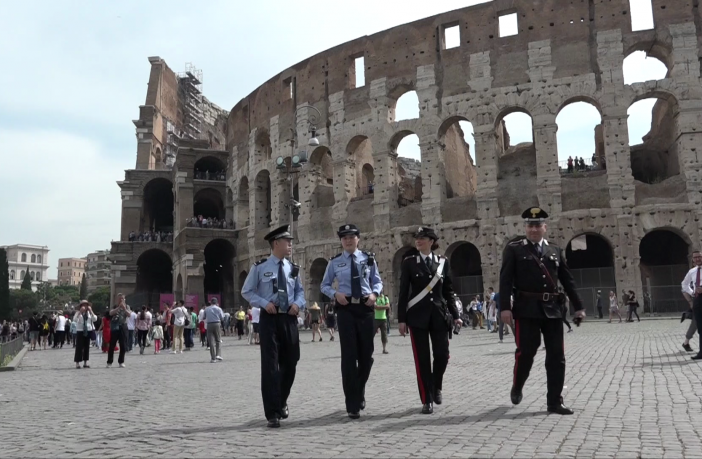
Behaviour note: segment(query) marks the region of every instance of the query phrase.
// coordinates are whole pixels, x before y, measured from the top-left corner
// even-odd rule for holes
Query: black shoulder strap
[[[267,260],[267,258],[263,258],[265,259],[262,259],[254,263],[254,266],[257,266],[263,263]]]
[[[341,253],[338,254],[330,258],[330,260],[332,260],[341,256],[343,254]]]
[[[529,253],[531,256],[537,263],[544,274],[545,278],[549,281],[553,290],[553,293],[558,293],[558,290],[557,285],[552,278],[548,270],[537,256],[530,250],[529,249]]]

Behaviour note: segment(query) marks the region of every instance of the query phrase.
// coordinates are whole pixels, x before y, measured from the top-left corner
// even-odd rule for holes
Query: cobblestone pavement
[[[511,334],[499,345],[496,336],[483,330],[465,330],[451,342],[451,358],[444,386],[444,402],[431,416],[421,415],[409,337],[402,339],[394,329],[390,338],[389,355],[383,355],[377,336],[375,362],[367,390],[367,407],[360,420],[351,421],[344,412],[338,340],[311,343],[309,332],[302,332],[301,359],[289,404],[291,414],[279,430],[267,429],[261,409],[259,349],[230,337],[225,338],[222,363],[209,364],[209,353],[198,345],[193,352],[175,355],[127,354],[126,369],[105,369],[105,354],[91,352],[92,369],[74,370],[71,349],[29,352],[17,371],[0,374],[0,456],[144,457],[162,454],[171,457],[512,457],[702,457],[702,367],[680,348],[685,326],[671,319],[612,325],[592,320],[566,336],[567,371],[564,398],[577,414],[564,417],[546,414],[544,352],[540,351],[525,390],[522,405],[512,406],[509,400],[514,346]]]

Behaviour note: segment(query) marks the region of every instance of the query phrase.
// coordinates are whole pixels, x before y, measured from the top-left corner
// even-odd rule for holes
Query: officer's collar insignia
[[[271,272],[267,272],[263,274],[265,275],[263,276],[268,277],[270,277],[274,274]]]

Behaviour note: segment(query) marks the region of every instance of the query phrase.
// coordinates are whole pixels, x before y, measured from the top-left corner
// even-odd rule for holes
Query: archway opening
[[[400,131],[391,140],[389,146],[391,150],[397,154],[397,159],[396,182],[398,187],[397,202],[399,207],[405,207],[415,203],[421,202],[422,191],[421,164],[421,153],[419,145],[419,139],[417,135],[410,131]]]
[[[236,204],[237,218],[237,228],[241,229],[249,226],[250,221],[249,218],[249,185],[247,177],[243,177],[240,181],[238,189],[238,195]]]
[[[673,230],[659,229],[647,233],[642,239],[639,246],[640,267],[643,289],[646,295],[644,299],[645,305],[651,308],[646,310],[655,313],[684,311],[689,307],[680,293],[680,279],[683,279],[689,269],[688,256],[690,249],[689,243]]]
[[[362,168],[366,164],[374,168],[373,147],[369,138],[365,136],[355,136],[349,143],[346,148],[347,156],[352,159],[355,165],[352,171],[347,167],[346,174],[352,173],[354,177],[350,177],[356,186],[351,197],[362,197],[368,194],[363,192],[364,188],[364,180]]]
[[[672,96],[660,94],[653,97],[640,100],[631,105],[628,110],[629,119],[628,124],[630,145],[632,174],[635,180],[649,184],[657,184],[680,173],[677,142],[678,132],[678,118],[679,110],[677,102]]]
[[[210,188],[206,188],[197,192],[194,198],[194,205],[193,207],[195,216],[210,219],[215,219],[222,220],[224,217],[224,205],[221,193],[217,190]]]
[[[271,213],[272,208],[271,201],[271,186],[270,175],[267,170],[263,170],[258,173],[255,182],[256,189],[255,194],[256,199],[255,206],[255,229],[260,230],[269,228],[272,216]]]
[[[419,100],[416,91],[411,90],[404,93],[397,99],[393,113],[391,113],[391,118],[394,122],[412,119],[418,119],[420,116]]]
[[[449,259],[454,290],[456,294],[461,300],[464,305],[468,305],[475,295],[483,295],[484,291],[483,286],[481,256],[477,247],[471,243],[462,241],[453,244],[447,248],[446,255]]]
[[[602,127],[602,118],[598,109],[590,102],[577,101],[566,105],[559,111],[556,121],[558,127],[557,136],[558,161],[561,172],[567,176],[576,172],[585,172],[605,168],[604,141]]]
[[[612,290],[616,291],[616,286],[613,251],[608,241],[598,234],[581,234],[572,239],[566,246],[566,258],[577,287],[579,295],[585,306],[587,314],[596,314],[597,291],[600,291],[605,311],[608,292]]]
[[[141,223],[139,231],[165,231],[163,232],[173,231],[173,211],[174,207],[173,188],[172,182],[164,178],[157,178],[148,182],[144,189],[144,202]]]
[[[157,249],[150,249],[141,254],[137,261],[137,282],[135,294],[138,296],[132,300],[132,306],[138,307],[145,305],[150,308],[158,309],[160,306],[160,293],[171,293],[173,280],[172,275],[172,261],[169,255],[164,251]]]
[[[623,62],[623,69],[624,83],[628,85],[650,81],[655,81],[665,79],[669,73],[669,69],[664,62],[657,58],[647,54],[645,51],[634,51],[625,58]],[[661,51],[667,54],[667,51]]]
[[[313,260],[310,270],[309,293],[309,304],[316,301],[323,310],[325,304],[331,302],[330,298],[323,294],[320,289],[321,283],[325,273],[328,263],[327,259],[320,258]]]
[[[233,245],[229,241],[222,239],[214,239],[205,246],[204,253],[205,258],[204,271],[204,289],[205,297],[210,294],[215,295],[220,295],[223,309],[226,307],[230,308],[234,306],[234,260],[235,250]]]
[[[523,108],[515,107],[505,111],[497,118],[495,126],[498,160],[498,195],[502,198],[497,201],[502,216],[520,215],[525,206],[538,206],[536,152],[533,140],[533,122],[531,116]]]
[[[200,159],[194,164],[194,178],[202,180],[213,180],[224,181],[226,178],[226,168],[222,161],[215,157],[208,156]]]
[[[312,166],[313,191],[311,197],[310,206],[312,210],[333,206],[335,202],[333,185],[334,183],[334,173],[332,155],[328,148],[324,146],[320,146],[315,149],[310,158],[310,162]]]
[[[461,117],[452,117],[445,121],[439,129],[439,137],[440,159],[444,166],[444,170],[446,186],[446,196],[449,200],[454,197],[469,197],[474,196],[477,188],[477,173],[475,167],[475,143],[472,123]]]
[[[255,159],[254,163],[264,162],[271,159],[272,150],[271,146],[270,137],[268,131],[264,129],[259,132],[256,137],[255,146]]]
[[[361,185],[358,192],[362,195],[371,194],[375,193],[374,192],[375,176],[373,166],[369,164],[363,164],[361,172]]]

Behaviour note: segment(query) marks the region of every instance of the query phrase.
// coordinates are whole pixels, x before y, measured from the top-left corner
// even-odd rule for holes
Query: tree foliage
[[[11,313],[10,297],[9,282],[9,266],[7,257],[7,253],[5,249],[0,248],[0,320],[9,320]]]
[[[44,309],[64,309],[66,304],[77,304],[80,300],[79,290],[77,286],[53,286],[47,282],[43,282],[39,287],[36,293],[38,302],[42,305]]]
[[[40,306],[36,294],[30,290],[20,289],[15,289],[10,291],[11,315],[13,318],[26,317],[30,316],[33,311],[40,311]]]
[[[101,311],[105,309],[109,306],[110,300],[110,287],[103,286],[97,288],[93,293],[89,295],[87,299],[93,304],[93,311]]]
[[[85,273],[83,273],[81,282],[80,286],[80,290],[79,297],[80,295],[80,300],[85,299],[87,299],[88,295],[88,289],[86,277]]]
[[[31,291],[32,290],[30,273],[29,270],[27,270],[24,277],[21,285],[21,289],[23,290],[27,290]]]

